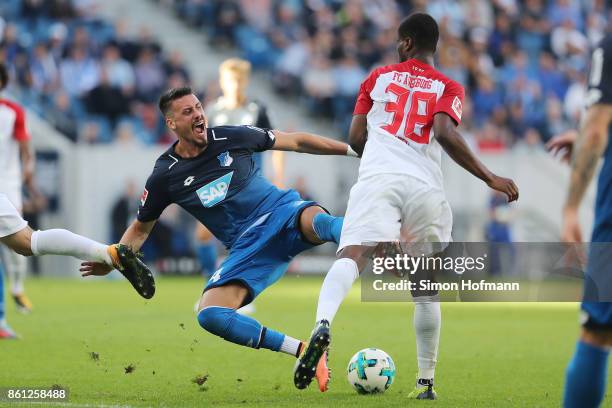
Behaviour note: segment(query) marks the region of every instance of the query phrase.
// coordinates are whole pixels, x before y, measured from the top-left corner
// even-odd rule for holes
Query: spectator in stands
[[[155,49],[148,47],[143,47],[139,54],[137,62],[135,66],[136,82],[136,94],[138,99],[144,102],[154,102],[158,97],[165,83],[165,74],[162,66],[155,53]]]
[[[120,144],[125,147],[136,147],[141,146],[140,140],[139,140],[134,132],[134,127],[133,122],[125,120],[117,125],[115,140],[116,143]]]
[[[110,84],[114,87],[119,88],[126,98],[130,98],[134,94],[135,84],[135,76],[133,67],[129,62],[121,57],[120,50],[117,43],[113,41],[105,46],[103,51],[102,58],[100,62],[102,68],[106,71]]]
[[[73,142],[77,142],[77,116],[76,111],[72,105],[70,96],[65,91],[60,91],[55,94],[51,105],[46,108],[45,117],[52,123],[55,128]]]
[[[110,122],[112,127],[114,127],[118,118],[129,111],[129,102],[120,89],[111,83],[106,67],[100,70],[100,79],[98,85],[88,92],[84,97],[87,108],[90,113],[101,115],[107,118]]]
[[[472,96],[474,111],[475,123],[480,124],[486,121],[491,116],[495,109],[503,104],[502,94],[496,87],[491,78],[485,75],[480,75],[477,80],[477,87]]]
[[[60,72],[62,87],[72,96],[82,96],[95,87],[98,83],[100,78],[98,66],[94,60],[87,55],[86,49],[79,47],[73,47],[70,52],[70,57],[62,61],[60,67]]]
[[[173,50],[164,65],[165,73],[167,77],[177,76],[181,77],[182,83],[187,84],[190,82],[190,76],[188,71],[184,65],[183,57],[182,53],[178,50]],[[168,89],[172,88],[172,86],[167,86]]]
[[[332,100],[336,91],[336,84],[332,69],[331,61],[324,56],[319,54],[315,54],[310,58],[302,77],[302,86],[304,90],[310,112],[316,114],[322,114],[332,111]]]
[[[47,95],[52,93],[59,88],[59,70],[56,62],[52,55],[50,54],[46,43],[40,42],[34,48],[32,57],[30,61],[30,69],[32,76],[32,86],[34,89],[42,94]]]
[[[576,27],[574,20],[571,18],[565,18],[561,25],[553,29],[551,36],[551,47],[556,56],[562,60],[575,56],[584,56],[588,49],[588,40],[585,35],[580,32]]]
[[[102,140],[101,133],[101,127],[99,123],[93,120],[86,121],[81,127],[80,126],[78,139],[80,143],[89,144],[94,144],[98,143]]]

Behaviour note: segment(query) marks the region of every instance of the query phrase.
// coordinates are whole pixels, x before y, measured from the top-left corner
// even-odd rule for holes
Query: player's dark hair
[[[416,49],[425,51],[434,52],[436,51],[439,35],[438,25],[434,18],[428,14],[422,13],[413,13],[404,19],[400,24],[398,31],[399,39],[412,39]]]
[[[8,83],[9,79],[8,69],[4,63],[0,62],[0,90],[4,89]]]
[[[165,117],[172,102],[175,100],[188,95],[193,94],[193,90],[189,87],[185,86],[185,87],[172,88],[166,92],[160,97],[158,105],[160,110]]]

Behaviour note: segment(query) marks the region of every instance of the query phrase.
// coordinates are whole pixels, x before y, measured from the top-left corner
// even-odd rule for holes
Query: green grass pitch
[[[578,331],[576,304],[444,303],[441,345],[436,380],[439,401],[410,401],[405,398],[412,388],[416,373],[415,341],[412,326],[412,303],[360,303],[359,285],[355,285],[334,322],[331,360],[332,374],[331,391],[322,395],[314,386],[304,391],[295,390],[292,380],[293,358],[277,353],[236,346],[206,333],[198,326],[193,308],[203,284],[199,278],[159,278],[155,299],[143,301],[126,282],[91,278],[86,280],[30,279],[26,285],[36,308],[31,315],[18,315],[8,300],[8,318],[22,340],[0,342],[0,386],[47,387],[57,384],[70,389],[70,402],[58,406],[159,406],[170,407],[235,406],[288,407],[339,406],[534,407],[552,407],[560,404],[565,366],[572,352]],[[265,325],[303,339],[307,337],[312,327],[321,278],[286,277],[257,298],[255,317]],[[358,396],[347,383],[345,370],[349,359],[357,350],[366,347],[380,347],[392,356],[398,368],[396,381],[384,395]],[[207,376],[207,381],[201,386],[193,382],[193,378]],[[126,373],[127,366],[133,366],[133,371]]]

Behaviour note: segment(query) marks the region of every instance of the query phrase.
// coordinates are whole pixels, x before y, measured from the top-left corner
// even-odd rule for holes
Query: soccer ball
[[[350,360],[347,369],[347,377],[349,382],[359,394],[381,393],[390,387],[394,380],[396,372],[395,365],[393,361],[389,355],[383,351],[375,348],[369,348],[358,351]]]

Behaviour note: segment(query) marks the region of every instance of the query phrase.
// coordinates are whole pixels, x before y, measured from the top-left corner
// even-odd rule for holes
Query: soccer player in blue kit
[[[578,218],[578,208],[598,164],[599,158],[603,155],[605,160],[598,179],[594,229],[592,233],[582,306],[583,328],[574,355],[567,368],[563,405],[567,408],[581,407],[586,408],[599,406],[605,395],[609,349],[612,345],[612,269],[612,255],[609,244],[612,240],[612,149],[607,142],[612,120],[612,34],[608,33],[593,53],[587,95],[587,110],[581,122],[580,135],[574,144],[575,135],[570,134],[553,139],[548,147],[555,152],[567,148],[565,158],[569,157],[573,146],[572,170],[568,197],[564,207],[562,237],[565,242],[581,242],[582,238]]]
[[[358,155],[345,143],[302,132],[291,133],[248,126],[224,126],[208,128],[202,105],[189,87],[171,89],[160,98],[159,106],[168,128],[176,134],[178,141],[159,157],[146,184],[137,218],[125,232],[120,242],[136,251],[141,247],[164,209],[172,203],[178,204],[209,229],[229,250],[228,257],[208,281],[199,304],[198,323],[207,331],[233,343],[253,348],[265,348],[299,357],[304,348],[304,342],[263,326],[253,318],[238,314],[237,309],[253,301],[259,294],[283,275],[291,259],[300,252],[329,241],[338,242],[343,218],[331,216],[315,202],[302,200],[295,190],[279,190],[262,176],[252,157],[253,153],[270,149],[328,155]],[[101,263],[83,262],[81,270],[84,275],[105,275],[110,269]],[[322,392],[326,390],[329,376],[325,358],[321,358],[315,374]]]

